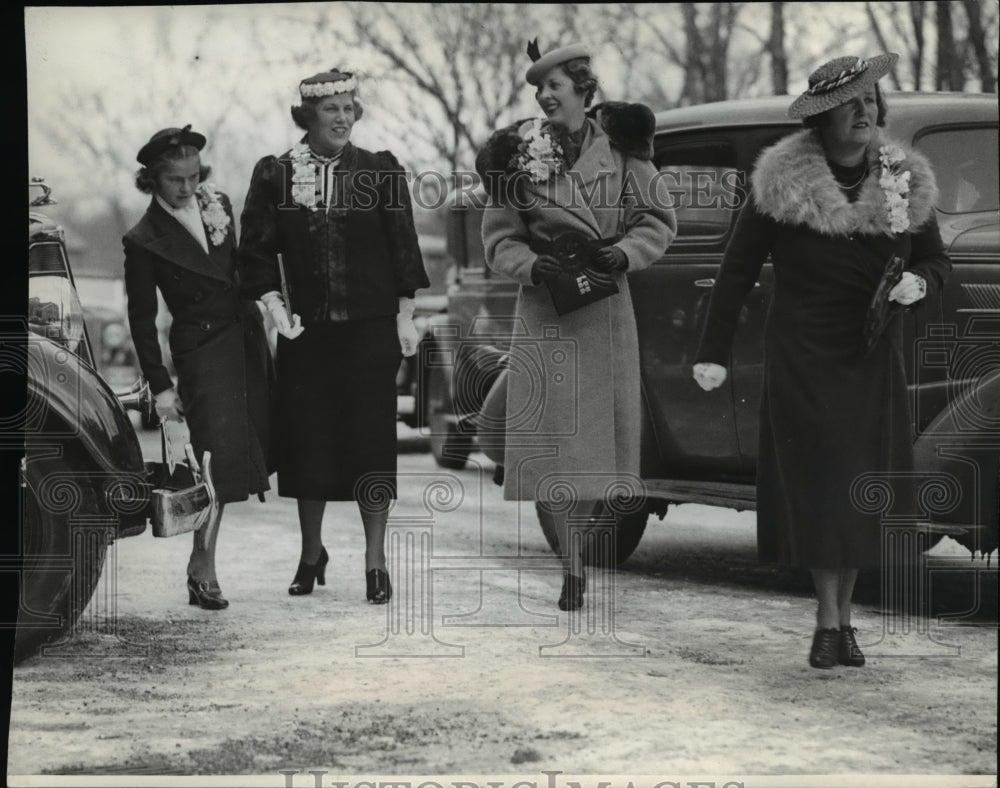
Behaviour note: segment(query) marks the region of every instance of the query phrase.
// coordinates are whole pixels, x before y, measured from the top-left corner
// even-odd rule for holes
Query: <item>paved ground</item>
[[[393,519],[395,605],[379,608],[364,603],[362,528],[351,505],[330,506],[323,534],[332,558],[326,586],[301,599],[286,594],[299,553],[294,503],[278,498],[231,507],[219,543],[219,576],[231,607],[219,613],[188,606],[183,582],[188,538],[158,540],[147,534],[117,543],[81,635],[54,653],[31,659],[15,670],[9,749],[9,774],[268,774],[278,778],[278,770],[320,768],[334,774],[529,774],[544,784],[542,769],[582,774],[720,775],[717,785],[751,774],[931,775],[996,773],[997,657],[995,609],[979,611],[977,624],[880,614],[878,582],[863,583],[855,622],[870,662],[864,669],[812,670],[806,663],[814,610],[804,578],[755,564],[753,514],[695,506],[672,507],[665,523],[653,522],[635,556],[617,574],[591,571],[585,615],[558,612],[559,575],[529,510],[501,500],[500,490],[474,468],[441,473],[425,453],[401,455],[401,496]],[[958,611],[972,598],[958,573],[936,579],[940,606]]]

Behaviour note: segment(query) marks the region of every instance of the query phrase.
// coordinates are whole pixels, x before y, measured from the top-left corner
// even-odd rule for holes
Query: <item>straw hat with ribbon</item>
[[[899,57],[895,52],[866,59],[855,57],[840,57],[821,65],[808,78],[808,88],[789,106],[788,115],[792,118],[804,118],[822,113],[842,104],[873,85],[893,68]]]

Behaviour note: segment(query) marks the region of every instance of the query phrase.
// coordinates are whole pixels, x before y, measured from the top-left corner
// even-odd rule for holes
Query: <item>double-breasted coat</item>
[[[629,272],[643,269],[662,256],[676,233],[676,220],[667,194],[658,192],[653,163],[620,150],[612,141],[597,118],[590,118],[578,160],[568,171],[536,185],[523,178],[524,190],[518,205],[501,199],[485,209],[482,230],[487,265],[493,270],[520,283],[508,380],[504,494],[507,500],[558,500],[568,490],[577,500],[603,499],[617,478],[639,476],[641,391],[637,330],[625,272],[614,274],[620,292],[561,316],[556,313],[546,286],[532,281],[531,269],[538,255],[529,247],[533,239],[552,240],[572,230],[593,239],[622,235],[615,245],[627,254]]]
[[[901,309],[869,355],[863,352],[863,333],[869,306],[890,256],[901,255],[908,270],[925,278],[928,288],[921,308],[931,309],[950,269],[934,213],[937,191],[930,166],[919,153],[881,138],[869,147],[868,175],[853,202],[847,198],[829,168],[817,131],[801,130],[763,152],[753,173],[751,195],[737,222],[712,293],[698,359],[726,366],[742,303],[769,254],[773,263],[774,291],[766,323],[757,476],[757,531],[759,555],[762,561],[816,569],[878,567],[881,560],[880,513],[871,511],[866,479],[894,489],[893,514],[912,512],[912,491],[907,474],[913,469],[912,428],[902,348]],[[893,144],[906,156],[899,169],[910,173],[906,230],[893,231],[880,178],[879,147]]]
[[[269,489],[269,408],[272,368],[260,313],[254,302],[240,298],[236,254],[236,237],[231,204],[225,194],[215,193],[229,220],[224,239],[216,245],[207,227],[208,254],[191,233],[153,198],[143,218],[123,236],[125,280],[130,328],[140,367],[155,395],[174,385],[163,362],[156,324],[158,289],[172,316],[168,342],[178,379],[178,390],[196,456],[200,459],[206,450],[211,451],[213,477],[220,502],[235,502]]]

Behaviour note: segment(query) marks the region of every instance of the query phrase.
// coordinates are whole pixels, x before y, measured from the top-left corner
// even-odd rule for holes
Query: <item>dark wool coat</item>
[[[142,219],[123,237],[125,280],[130,328],[140,366],[155,395],[174,385],[162,361],[156,325],[158,288],[173,318],[168,341],[178,378],[178,389],[196,456],[201,460],[204,450],[211,450],[213,477],[220,502],[244,501],[250,494],[269,490],[269,395],[273,374],[260,312],[253,302],[240,299],[237,270],[235,225],[229,198],[218,194],[231,222],[227,236],[218,247],[210,241],[208,255],[184,226],[164,210],[154,198]]]
[[[912,428],[901,344],[901,319],[898,314],[868,357],[861,352],[865,316],[885,265],[894,253],[903,257],[909,270],[926,278],[925,309],[937,299],[950,268],[934,213],[937,190],[929,163],[919,154],[900,145],[907,158],[902,166],[911,173],[908,214],[909,230],[893,235],[879,178],[879,140],[869,148],[869,174],[854,203],[848,201],[830,171],[817,132],[805,129],[777,143],[761,155],[752,177],[752,195],[737,222],[714,287],[698,358],[726,366],[742,303],[770,253],[773,264],[774,292],[766,324],[757,475],[759,553],[761,560],[808,568],[879,567],[881,552],[880,516],[863,503],[863,474],[896,474],[894,512],[912,511],[912,486],[902,476],[913,468]]]
[[[335,170],[338,184],[337,199],[328,207],[321,205],[315,210],[297,204],[292,200],[293,151],[260,159],[254,170],[241,219],[240,260],[244,295],[255,300],[268,291],[282,292],[276,254],[281,253],[287,279],[291,310],[301,316],[303,325],[317,322],[365,319],[397,314],[399,296],[412,296],[415,290],[429,286],[414,228],[410,198],[403,168],[388,150],[373,153],[347,143]]]
[[[662,256],[677,231],[675,216],[665,192],[659,200],[649,198],[656,170],[649,160],[650,145],[620,145],[608,135],[603,118],[588,118],[589,130],[579,157],[569,172],[538,185],[527,184],[523,209],[500,202],[485,209],[482,230],[488,267],[519,283],[508,383],[504,497],[509,500],[556,500],[563,496],[569,483],[572,497],[583,500],[604,498],[614,485],[638,483],[641,393],[637,329],[625,271],[614,275],[621,292],[562,316],[556,313],[546,286],[533,283],[530,270],[538,255],[529,248],[532,239],[554,239],[571,230],[595,239],[623,234],[615,245],[627,254],[629,272],[644,269]],[[497,133],[476,162],[482,175],[507,156],[502,140],[525,133],[524,124]],[[619,198],[626,179],[638,200],[625,206]],[[608,195],[603,205],[583,192]],[[643,158],[623,151],[637,147],[646,152]]]

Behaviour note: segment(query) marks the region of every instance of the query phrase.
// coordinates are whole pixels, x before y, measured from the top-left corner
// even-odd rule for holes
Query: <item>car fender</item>
[[[71,446],[74,455],[95,480],[113,477],[119,479],[139,496],[147,491],[139,489],[146,476],[141,447],[130,419],[117,398],[97,372],[73,353],[48,339],[32,336],[28,340],[27,403],[25,415],[25,442],[30,446],[42,451],[47,446]],[[130,504],[124,507],[114,506],[119,515],[119,536],[140,532],[145,526],[145,515]]]
[[[954,538],[972,551],[987,553],[997,549],[1000,518],[1000,367],[987,371],[975,380],[964,385],[943,411],[935,417],[914,444],[915,467],[919,473],[944,474],[955,478],[961,492],[957,501],[950,501],[946,511],[931,514],[934,522],[966,526],[968,531]]]

